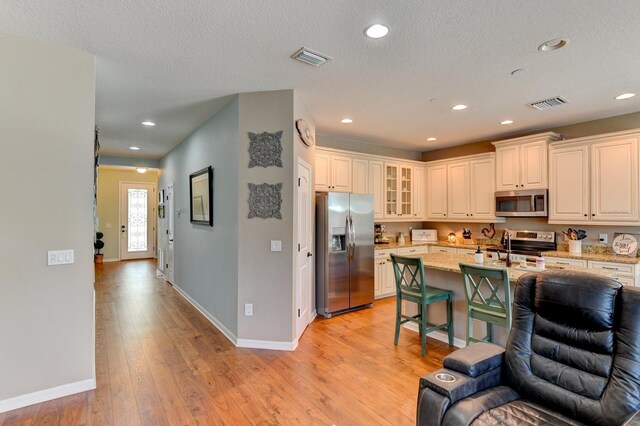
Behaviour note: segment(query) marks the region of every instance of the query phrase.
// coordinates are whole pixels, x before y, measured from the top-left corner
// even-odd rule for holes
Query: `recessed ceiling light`
[[[367,36],[374,39],[381,38],[387,35],[389,31],[388,27],[385,26],[380,24],[373,24],[365,29],[364,33]]]
[[[148,121],[144,121],[140,124],[147,126],[151,126],[150,127],[157,125],[154,122],[150,121],[146,120]]]
[[[538,50],[545,52],[559,49],[567,45],[569,41],[568,39],[553,39],[542,43],[539,47],[538,45]]]
[[[503,120],[505,121],[501,121],[500,124],[505,125],[513,124],[513,120]]]
[[[345,124],[349,124],[353,122],[353,120],[348,118],[345,118],[341,120],[341,123]]]
[[[461,104],[460,104],[452,107],[452,111],[453,110],[459,111],[457,110],[463,110],[467,108],[467,105]]]
[[[147,172],[147,168],[141,167],[137,168],[136,167],[136,171],[141,174],[143,174]]]
[[[136,151],[141,149],[140,148],[136,146],[132,146],[128,149]]]
[[[631,98],[637,95],[634,93],[625,93],[620,95],[619,95],[614,98],[617,100],[623,100]]]
[[[430,137],[426,139],[428,140],[426,141],[435,141],[438,139],[434,137]]]

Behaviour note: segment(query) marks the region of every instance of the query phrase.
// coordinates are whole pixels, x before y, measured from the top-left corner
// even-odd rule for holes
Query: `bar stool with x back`
[[[511,326],[511,308],[512,300],[507,269],[486,267],[478,265],[460,263],[459,265],[464,281],[464,286],[467,302],[468,323],[466,343],[467,347],[471,342],[492,342],[493,334],[493,325],[505,327],[508,338]],[[487,322],[487,335],[481,339],[473,337],[473,319]]]
[[[390,254],[392,261],[395,276],[397,300],[396,323],[394,345],[398,344],[400,329],[401,325],[410,321],[418,323],[421,340],[421,355],[426,356],[426,338],[428,333],[438,330],[447,330],[449,345],[453,345],[454,336],[453,331],[453,291],[432,287],[426,285],[423,262],[421,257],[406,257]],[[429,324],[427,318],[427,305],[439,301],[446,301],[447,322],[439,325]],[[402,300],[414,302],[418,307],[418,314],[412,316],[402,313]]]

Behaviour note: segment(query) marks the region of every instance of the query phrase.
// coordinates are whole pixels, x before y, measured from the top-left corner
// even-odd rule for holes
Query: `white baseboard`
[[[309,323],[313,322],[316,319],[317,315],[317,310],[314,309],[311,315],[311,317]]]
[[[292,342],[286,342],[244,339],[240,339],[223,325],[222,323],[177,285],[173,283],[173,288],[186,300],[208,319],[223,335],[237,347],[243,348],[266,349],[275,350],[294,351],[298,345],[298,341],[297,339]]]
[[[110,258],[108,259],[103,259],[103,263],[113,262],[117,262],[121,260],[118,258]]]
[[[448,337],[447,333],[437,330],[439,331],[434,331],[428,334],[427,336],[443,342],[448,343]],[[407,329],[415,332],[419,332],[418,324],[411,322],[403,325],[403,327]],[[454,347],[461,348],[466,347],[466,341],[458,338],[454,338]]]
[[[235,334],[228,329],[216,318],[204,308],[176,284],[174,282],[173,288],[186,300],[202,314],[222,333],[225,337],[235,345],[238,346],[237,342],[238,340]]]
[[[13,410],[35,404],[59,398],[70,395],[95,389],[96,387],[96,383],[95,378],[85,380],[59,386],[52,388],[34,392],[11,398],[0,401],[0,413]]]
[[[164,279],[166,282],[166,277],[162,271],[158,269],[156,269],[156,277],[159,278]]]
[[[291,351],[295,351],[298,345],[298,338],[292,342],[287,342],[269,341],[263,340],[241,339],[237,339],[236,346],[242,348],[267,349],[272,350]]]

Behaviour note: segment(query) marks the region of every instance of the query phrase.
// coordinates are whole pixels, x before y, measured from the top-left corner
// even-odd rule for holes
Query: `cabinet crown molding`
[[[530,135],[499,141],[491,142],[493,146],[505,146],[519,144],[526,142],[535,141],[545,139],[549,142],[557,141],[562,139],[562,135],[558,133],[554,132],[546,132]]]
[[[421,164],[428,166],[433,165],[443,164],[447,164],[452,162],[476,160],[487,159],[495,158],[495,152],[486,152],[488,153],[483,153],[464,156],[454,157],[426,162]]]
[[[393,157],[373,154],[364,153],[356,151],[352,151],[335,148],[328,147],[324,147],[316,145],[316,153],[340,154],[369,160],[380,161],[387,163],[399,163],[417,165],[423,165],[426,163],[420,160],[415,160],[397,157]]]
[[[556,149],[561,148],[567,146],[571,146],[581,144],[586,144],[604,139],[624,137],[631,136],[635,136],[640,137],[640,128],[636,128],[629,130],[592,135],[583,137],[563,140],[554,141],[549,144],[549,149]]]

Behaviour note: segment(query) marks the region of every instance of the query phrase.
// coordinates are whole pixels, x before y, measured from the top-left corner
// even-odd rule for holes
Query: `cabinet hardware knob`
[[[592,216],[595,216],[595,214],[592,214]]]
[[[587,217],[589,215],[585,214],[584,213],[584,217]]]

